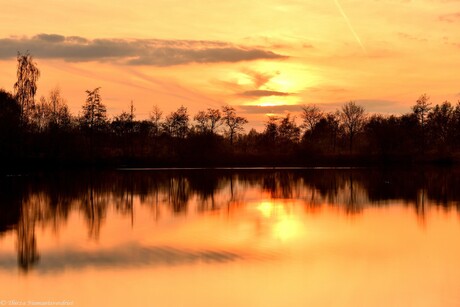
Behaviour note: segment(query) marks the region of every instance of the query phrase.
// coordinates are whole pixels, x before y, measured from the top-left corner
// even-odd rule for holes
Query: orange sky
[[[0,12],[0,87],[12,92],[15,79],[15,53],[29,51],[34,55],[41,71],[38,96],[47,94],[52,88],[59,86],[73,113],[78,113],[85,98],[85,90],[101,86],[101,94],[111,116],[129,110],[129,103],[133,99],[138,118],[146,118],[156,103],[167,114],[184,104],[193,116],[198,110],[229,104],[237,106],[239,112],[250,120],[248,127],[261,127],[268,113],[298,112],[302,104],[317,104],[327,111],[333,111],[346,101],[355,100],[370,112],[404,114],[420,95],[426,92],[434,104],[448,100],[456,104],[460,91],[457,74],[460,69],[460,0],[286,0],[242,1],[180,0],[132,1],[46,0],[37,1],[23,0],[4,3]]]

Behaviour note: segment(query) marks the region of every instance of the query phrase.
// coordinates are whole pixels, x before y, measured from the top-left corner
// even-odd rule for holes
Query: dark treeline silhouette
[[[25,272],[40,260],[40,255],[35,230],[50,226],[57,234],[62,225],[66,224],[72,212],[77,211],[85,220],[89,238],[97,239],[104,224],[110,222],[107,218],[109,212],[113,211],[133,219],[135,206],[143,206],[152,211],[152,223],[161,218],[165,211],[178,215],[193,214],[213,210],[222,210],[226,212],[237,210],[246,204],[246,190],[255,190],[267,193],[271,199],[299,200],[299,205],[313,209],[326,204],[340,208],[347,214],[355,214],[370,206],[389,206],[393,204],[402,204],[411,208],[423,219],[426,209],[433,206],[460,211],[460,174],[458,169],[446,168],[408,170],[410,169],[355,169],[239,170],[193,170],[159,171],[53,172],[28,176],[0,177],[0,236],[9,232],[15,232],[17,240],[18,265]]]
[[[351,101],[335,112],[325,113],[314,105],[299,107],[301,124],[290,114],[280,117],[269,117],[262,132],[253,129],[244,134],[244,126],[248,123],[247,119],[238,115],[234,107],[226,105],[218,109],[209,108],[198,112],[192,117],[184,105],[169,114],[164,114],[158,106],[154,106],[149,119],[141,120],[136,119],[134,105],[132,101],[127,112],[108,118],[100,87],[86,91],[87,97],[78,116],[71,115],[59,88],[52,90],[47,97],[35,98],[40,71],[30,54],[18,54],[17,81],[14,85],[14,94],[0,89],[0,163],[9,168],[37,166],[81,166],[88,165],[111,166],[188,166],[269,165],[359,164],[425,162],[456,162],[460,156],[460,103],[453,105],[448,101],[432,106],[427,95],[422,95],[407,114],[386,116],[365,114],[365,108]]]

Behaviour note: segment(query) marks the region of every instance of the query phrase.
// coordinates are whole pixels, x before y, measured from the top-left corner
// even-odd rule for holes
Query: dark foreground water
[[[65,304],[76,306],[460,306],[460,171],[451,169],[421,170],[336,169],[254,170],[184,170],[142,171],[124,170],[102,173],[69,173],[0,177],[0,305]]]

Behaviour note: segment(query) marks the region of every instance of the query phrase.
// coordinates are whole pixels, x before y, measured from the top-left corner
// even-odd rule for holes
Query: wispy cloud
[[[267,90],[250,90],[239,94],[240,96],[249,97],[260,97],[279,96],[288,96],[293,94],[291,93],[283,92]]]
[[[412,35],[408,33],[401,32],[397,32],[397,35],[401,38],[410,41],[427,42],[428,42],[428,39],[423,37],[418,37],[414,35]]]
[[[400,102],[392,100],[376,99],[352,99],[355,103],[364,107],[366,112],[373,113],[403,113],[408,110],[406,106],[400,107],[402,106]],[[316,103],[317,106],[324,110],[328,112],[332,112],[341,109],[343,105],[350,100],[345,101],[323,102]]]
[[[197,63],[237,62],[264,59],[282,59],[287,57],[267,50],[217,41],[181,40],[137,39],[89,39],[77,36],[64,36],[56,34],[40,34],[32,37],[14,37],[0,39],[0,59],[11,58],[19,52],[30,51],[36,58],[45,58],[60,59],[77,62],[84,61],[114,61],[121,64],[134,65],[168,66]]]
[[[248,69],[246,69],[241,72],[245,74],[246,74],[251,80],[253,84],[256,88],[259,88],[265,85],[272,79],[281,73],[279,71],[271,72],[261,72]]]
[[[445,14],[441,15],[437,18],[441,21],[450,23],[459,22],[460,22],[460,12],[455,12],[457,13]]]
[[[297,105],[285,105],[269,106],[247,105],[242,105],[238,107],[247,114],[266,114],[270,113],[274,114],[291,113],[298,112],[301,110],[301,106]]]

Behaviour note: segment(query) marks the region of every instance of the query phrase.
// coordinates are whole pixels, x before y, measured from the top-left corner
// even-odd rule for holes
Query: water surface
[[[460,306],[460,171],[453,169],[419,170],[337,169],[268,169],[227,170],[126,170],[92,173],[63,173],[2,177],[0,191],[0,300],[71,301],[76,306],[393,306]]]

